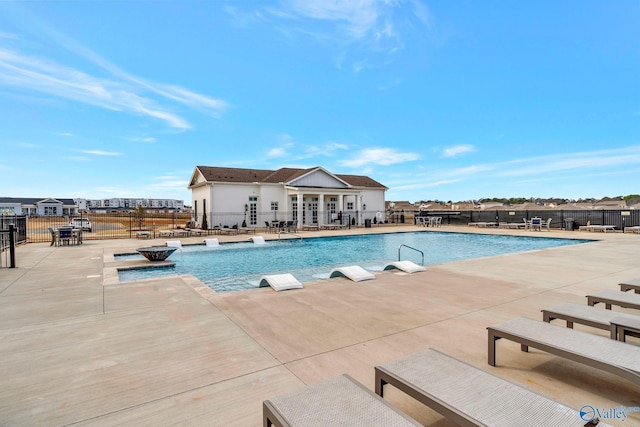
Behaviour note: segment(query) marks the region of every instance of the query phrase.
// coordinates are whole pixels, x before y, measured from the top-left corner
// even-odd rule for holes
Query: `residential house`
[[[41,198],[26,198],[0,197],[0,215],[15,215],[38,216],[72,216],[78,213],[78,209],[73,199]]]

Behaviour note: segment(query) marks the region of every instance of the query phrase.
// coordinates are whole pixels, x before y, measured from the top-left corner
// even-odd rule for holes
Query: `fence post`
[[[9,224],[9,238],[10,260],[10,268],[15,268],[16,266],[16,256],[15,258],[16,245],[15,236],[16,232],[16,228],[14,224]]]

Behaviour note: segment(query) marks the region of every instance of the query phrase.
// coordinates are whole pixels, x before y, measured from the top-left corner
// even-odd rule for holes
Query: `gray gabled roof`
[[[200,171],[205,180],[209,182],[257,183],[288,183],[300,177],[317,169],[323,169],[318,167],[304,169],[294,168],[282,168],[275,170],[247,169],[239,168],[214,167],[206,166],[197,166],[196,169]],[[353,175],[334,174],[334,176],[352,186],[357,187],[388,189],[387,187],[367,176]]]
[[[75,205],[74,199],[64,198],[27,198],[5,197],[0,197],[0,203],[14,203],[12,204],[18,203],[22,205],[34,205],[38,203],[50,201],[55,202],[60,202],[64,205]]]

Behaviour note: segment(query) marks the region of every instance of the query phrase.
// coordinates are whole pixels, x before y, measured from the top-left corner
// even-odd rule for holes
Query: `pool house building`
[[[189,185],[192,195],[193,218],[201,227],[206,219],[207,226],[226,226],[263,227],[273,221],[295,221],[298,226],[342,224],[363,225],[367,221],[382,221],[384,216],[386,187],[368,176],[335,174],[319,166],[307,169],[285,168],[270,170],[196,166]]]

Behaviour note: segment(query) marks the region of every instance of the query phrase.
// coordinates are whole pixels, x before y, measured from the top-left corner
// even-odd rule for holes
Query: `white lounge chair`
[[[408,273],[412,273],[426,271],[425,267],[414,263],[411,261],[406,260],[404,261],[397,261],[388,263],[384,266],[383,270],[391,270],[396,269],[401,270]]]
[[[376,276],[359,266],[355,265],[353,266],[349,266],[337,268],[331,271],[329,276],[330,278],[339,277],[346,277],[356,282],[375,279]]]
[[[206,238],[208,239],[204,239],[205,245],[208,247],[218,247],[219,245],[219,240],[216,238]]]
[[[579,412],[560,403],[432,349],[428,349],[375,368],[375,390],[378,395],[383,396],[384,385],[388,384],[402,391],[422,403],[430,407],[460,426],[503,426],[526,425],[569,426],[581,427],[587,425]],[[608,424],[594,422],[592,425],[604,426]]]
[[[180,249],[182,248],[182,244],[180,240],[176,240],[174,241],[167,241],[166,244],[167,247],[175,247]]]
[[[286,274],[266,275],[262,276],[259,283],[259,287],[265,287],[269,286],[276,291],[280,291],[294,289],[300,289],[304,287],[293,275],[289,273],[285,273]]]

